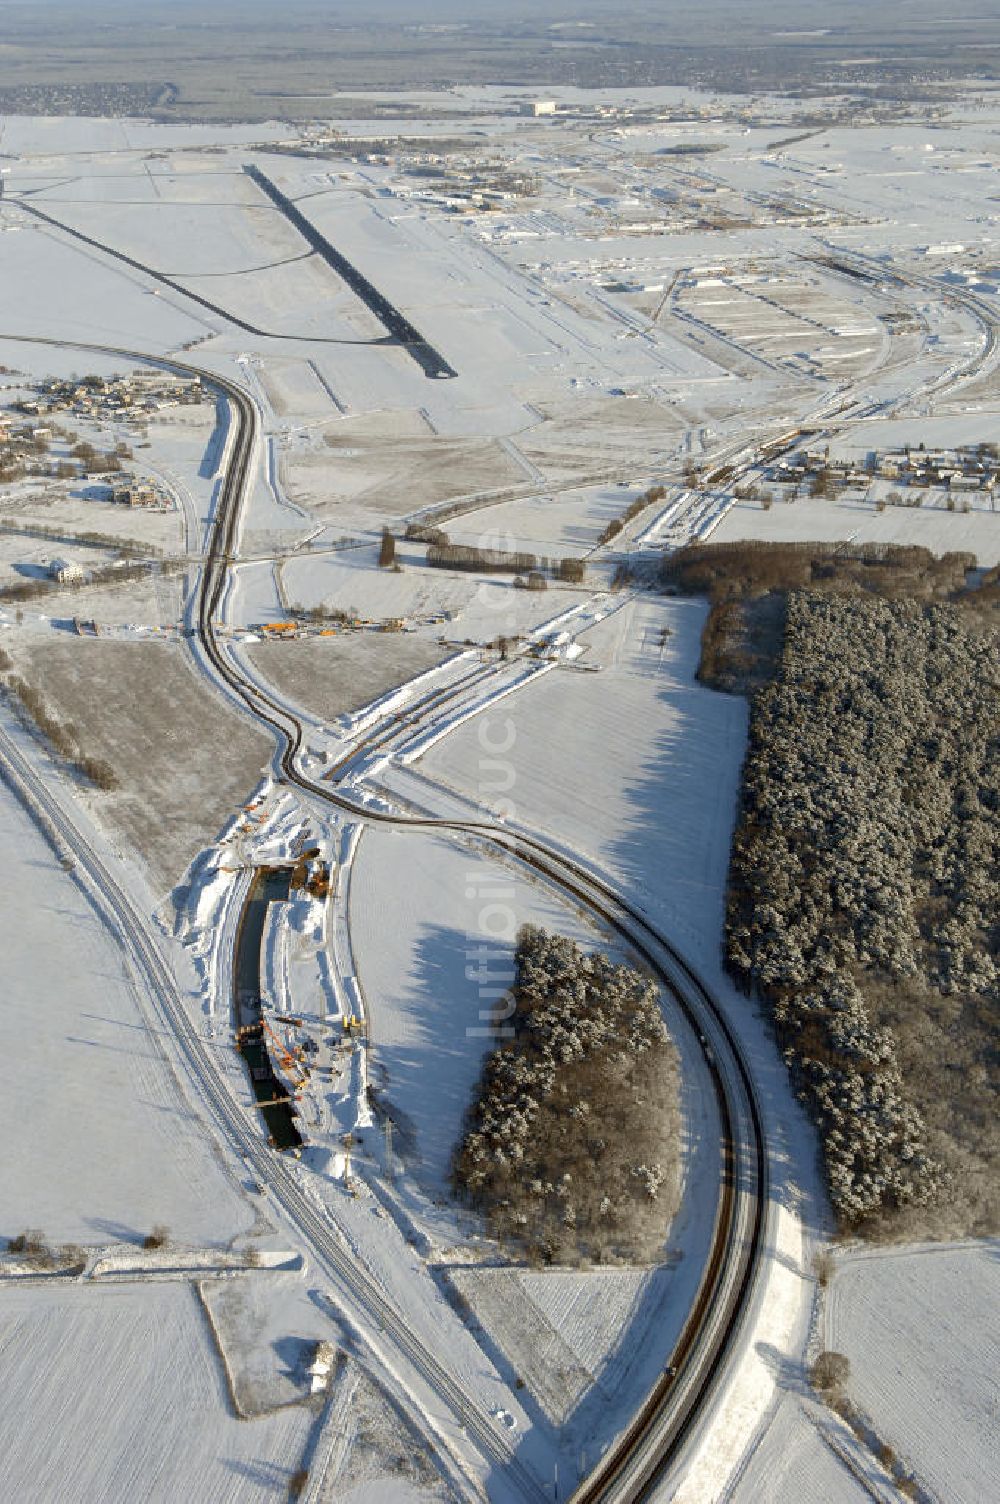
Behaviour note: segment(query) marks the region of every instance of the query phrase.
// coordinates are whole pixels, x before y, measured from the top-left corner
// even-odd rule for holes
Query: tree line
[[[783,647],[775,680],[754,697],[739,820],[732,847],[726,930],[727,964],[743,985],[766,999],[796,1087],[819,1127],[832,1203],[843,1226],[863,1224],[938,1197],[946,1181],[915,1100],[953,1091],[946,1069],[957,1045],[927,1021],[947,1009],[981,1030],[983,1053],[974,1075],[962,1075],[967,1108],[977,1122],[997,1099],[995,1056],[989,1042],[998,996],[997,856],[1000,846],[1000,632],[957,605],[796,591],[788,597]],[[942,1133],[938,1138],[960,1171],[963,1152]]]

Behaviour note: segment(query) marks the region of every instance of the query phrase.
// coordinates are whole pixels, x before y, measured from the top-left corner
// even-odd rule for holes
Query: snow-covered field
[[[745,702],[704,689],[694,681],[705,609],[698,601],[639,598],[578,638],[584,651],[578,663],[598,671],[559,670],[530,685],[494,711],[492,738],[510,738],[511,786],[503,792],[523,824],[548,831],[608,869],[649,908],[658,911],[688,950],[714,956],[718,947],[728,853],[746,726]],[[473,721],[439,742],[417,767],[473,798],[481,797],[479,726]]]
[[[876,543],[918,544],[940,554],[955,551],[972,552],[984,568],[1000,563],[1000,511],[977,510],[949,512],[938,507],[932,509],[888,506],[878,513],[870,501],[844,499],[802,498],[790,503],[776,503],[766,512],[756,503],[735,503],[715,530],[711,541],[721,543],[748,539],[762,542],[829,541],[849,540],[857,544]]]
[[[866,1504],[874,1497],[880,1500],[890,1494],[872,1493],[867,1481],[871,1474],[876,1487],[888,1488],[886,1478],[849,1445],[850,1433],[837,1431],[835,1421],[826,1419],[818,1406],[792,1392],[783,1395],[761,1438],[720,1499],[727,1504]],[[861,1472],[860,1478],[824,1438],[832,1433]]]
[[[491,641],[499,634],[527,630],[586,598],[584,591],[561,587],[538,593],[514,588],[509,577],[493,578],[427,567],[422,561],[423,546],[402,544],[396,548],[402,574],[376,568],[377,545],[328,554],[300,555],[288,560],[282,568],[282,586],[286,600],[305,607],[356,611],[368,619],[402,618],[431,630],[432,637],[445,636],[451,641]],[[254,565],[252,582],[244,584],[249,570],[242,569],[234,605],[234,620],[242,624],[275,618],[282,608],[274,593],[273,572],[267,564]]]
[[[811,1143],[770,1040],[720,971],[720,927],[747,707],[695,683],[704,605],[642,590],[603,595],[618,561],[646,565],[721,514],[728,483],[688,495],[684,463],[708,466],[801,424],[835,452],[994,440],[1000,395],[981,320],[1000,295],[1000,241],[988,213],[998,112],[990,99],[924,121],[829,126],[781,144],[798,105],[766,100],[775,123],[748,125],[724,98],[685,90],[552,91],[567,102],[702,112],[697,119],[537,122],[508,115],[510,90],[479,87],[406,97],[435,118],[379,117],[379,134],[466,137],[436,176],[401,145],[318,159],[253,151],[293,127],[166,126],[132,120],[0,119],[0,363],[33,379],[134,366],[81,343],[176,355],[243,384],[261,415],[260,457],[220,618],[231,627],[285,619],[295,605],[406,620],[418,633],[253,645],[243,661],[313,713],[301,766],[335,775],[354,798],[453,815],[491,805],[595,865],[644,907],[699,966],[739,1027],[768,1115],[774,1203],[765,1283],[742,1357],[677,1500],[849,1504],[880,1485],[855,1456],[844,1462],[823,1410],[800,1386],[811,1292],[810,1239],[824,1223]],[[261,984],[274,1017],[313,1037],[313,1082],[301,1105],[310,1142],[294,1174],[417,1333],[504,1428],[547,1485],[558,1454],[563,1489],[635,1406],[685,1317],[700,1265],[698,1235],[716,1188],[714,1121],[693,1067],[686,1081],[688,1196],[660,1268],[587,1274],[494,1267],[473,1222],[446,1203],[449,1164],[489,1038],[490,993],[524,918],[596,944],[605,938],[522,872],[442,833],[368,826],[340,823],[287,788],[265,786],[254,808],[197,859],[176,896],[201,987],[188,1000],[240,1102],[250,1087],[229,1046],[227,960],[249,862],[287,862],[314,841],[334,874],[329,902],[298,897],[268,921]],[[8,1234],[36,1225],[54,1240],[133,1244],[157,1221],[194,1245],[267,1234],[239,1186],[247,1168],[226,1158],[191,1111],[117,945],[28,820],[6,796],[0,803],[11,1123],[0,1187]],[[248,1424],[234,1419],[205,1315],[186,1284],[0,1288],[4,1348],[1,1494],[19,1500],[283,1498],[312,1422],[297,1406]],[[186,578],[62,596],[57,606],[1,614],[4,652],[120,771],[117,794],[83,796],[128,856],[143,854],[163,891],[257,788],[274,744],[207,689],[180,644],[120,642],[187,615],[227,437],[207,410],[150,421],[135,463],[168,484],[178,510],[127,529],[192,559]],[[965,1504],[996,1491],[993,1247],[846,1257],[831,1287],[827,1341],[852,1357],[852,1393],[932,1494]],[[399,543],[400,573],[376,567],[380,526],[450,499],[500,491],[498,502],[444,522],[455,541],[582,555],[651,479],[686,492],[677,516],[642,539],[649,517],[596,557],[582,589],[514,590],[511,581],[427,569],[421,544]],[[308,1497],[372,1504],[442,1496],[420,1441],[365,1377],[365,1342],[351,1338]],[[1000,513],[890,508],[851,498],[731,507],[713,539],[900,541],[1000,560]],[[218,1284],[208,1295],[243,1395],[282,1405],[302,1388],[298,1362],[323,1299],[308,1275]],[[452,362],[457,377],[430,382],[242,171],[254,160]],[[535,190],[455,212],[447,184],[500,158]],[[32,205],[177,280],[173,288],[31,216]],[[115,518],[77,497],[21,514],[112,531]],[[347,713],[470,642],[471,656],[363,715]],[[49,549],[5,539],[0,569],[40,568]],[[392,1105],[397,1175],[387,1174],[378,1098]],[[542,627],[528,659],[481,646]],[[82,641],[64,630],[73,614],[97,618],[112,640]],[[470,1300],[481,1334],[444,1299],[447,1281]],[[363,1014],[368,1034],[341,1039],[338,1010]],[[344,1175],[346,1129],[358,1134],[353,1197]],[[372,135],[373,120],[342,120],[346,138]],[[701,157],[673,155],[694,140],[719,148]],[[947,390],[980,350],[984,370]],[[4,512],[22,504],[0,484]]]
[[[449,1279],[553,1423],[562,1427],[596,1384],[598,1402],[614,1411],[617,1397],[641,1352],[648,1328],[662,1318],[670,1280],[668,1269],[536,1273],[516,1268],[452,1268]]]
[[[17,858],[0,890],[0,923],[4,936],[4,1020],[11,1065],[6,1084],[6,1151],[0,1164],[0,1202],[4,1209],[4,1235],[11,1236],[28,1226],[40,1228],[50,1239],[85,1244],[140,1240],[157,1223],[165,1223],[181,1242],[222,1244],[253,1224],[253,1211],[234,1180],[220,1165],[204,1126],[193,1113],[159,1041],[159,1027],[125,969],[118,944],[5,785],[0,785],[0,848]]]
[[[406,1126],[396,1139],[400,1157],[421,1183],[436,1195],[447,1192],[450,1165],[483,1058],[495,1043],[491,1026],[495,996],[511,983],[514,938],[522,922],[540,923],[593,946],[600,939],[570,910],[539,891],[517,873],[442,835],[372,829],[364,836],[355,859],[351,890],[351,926],[360,980],[368,1012],[372,1079]],[[475,979],[483,968],[483,986]]]
[[[323,450],[291,450],[282,461],[289,494],[335,527],[372,525],[372,521],[404,515],[452,498],[524,483],[532,475],[495,441],[468,438],[446,439],[432,435],[424,421],[411,425],[403,412],[390,424],[373,424],[368,417],[350,420],[325,429]]]
[[[1000,1432],[997,1421],[1000,1398],[1000,1334],[996,1317],[1000,1302],[1000,1247],[994,1241],[961,1246],[935,1245],[861,1253],[838,1260],[825,1315],[825,1345],[847,1355],[852,1367],[847,1392],[869,1417],[878,1436],[892,1447],[935,1497],[956,1504],[978,1504],[994,1495],[1000,1471]]]
[[[33,223],[22,223],[0,235],[0,327],[4,334],[108,344],[158,353],[204,336],[207,326],[199,314],[182,307],[176,299],[153,298],[134,274],[125,275],[97,257],[81,256],[76,248]],[[83,362],[77,355],[71,367],[79,373]]]
[[[546,557],[583,557],[595,547],[606,526],[617,518],[642,490],[642,486],[624,483],[603,485],[532,497],[523,501],[509,502],[445,524],[452,541],[485,548],[524,549]]]
[[[328,722],[347,711],[356,710],[443,660],[449,652],[424,636],[361,632],[353,632],[322,639],[302,639],[290,642],[277,641],[248,646],[245,653],[263,680],[320,720]]]
[[[79,639],[62,632],[18,638],[12,645],[18,670],[44,687],[45,701],[61,720],[78,726],[82,745],[90,755],[109,760],[119,783],[108,792],[92,791],[87,797],[113,831],[144,858],[161,893],[177,880],[194,854],[210,841],[252,790],[272,755],[272,739],[233,710],[206,686],[176,643],[122,639]]]
[[[233,1414],[221,1363],[193,1288],[183,1283],[143,1284],[135,1286],[2,1289],[0,1295],[4,1361],[0,1368],[0,1447],[3,1457],[3,1492],[10,1499],[96,1504],[137,1498],[169,1504],[181,1498],[241,1504],[286,1497],[290,1477],[299,1467],[311,1425],[309,1410],[296,1406],[247,1423]]]

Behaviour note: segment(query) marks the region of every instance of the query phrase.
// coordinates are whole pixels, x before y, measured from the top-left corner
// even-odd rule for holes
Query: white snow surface
[[[6,1085],[7,1142],[0,1169],[0,1197],[7,1236],[26,1226],[40,1227],[51,1239],[90,1243],[142,1237],[155,1222],[167,1222],[176,1238],[192,1242],[223,1242],[253,1222],[250,1208],[219,1164],[202,1123],[193,1115],[159,1041],[161,1026],[125,968],[117,935],[110,933],[5,784],[0,784],[0,846],[18,855],[17,877],[0,887],[0,923],[4,936],[4,1022],[12,1067]]]
[[[981,567],[991,567],[1000,561],[1000,513],[978,508],[965,513],[938,508],[887,507],[879,514],[871,502],[845,497],[835,500],[805,497],[790,503],[776,503],[766,512],[756,503],[735,503],[713,532],[712,542],[722,543],[748,539],[764,542],[837,541],[848,539],[858,544],[886,543],[922,545],[938,555],[962,550],[975,554]]]
[[[0,1314],[4,1330],[4,1361],[0,1368],[0,1450],[3,1456],[3,1493],[9,1499],[95,1504],[138,1498],[161,1504],[183,1499],[248,1504],[285,1497],[289,1478],[299,1465],[312,1419],[299,1405],[250,1422],[237,1419],[230,1406],[223,1370],[192,1287],[185,1283],[147,1283],[131,1286],[3,1289],[0,1293]]]
[[[769,1277],[734,1380],[696,1438],[695,1463],[672,1499],[854,1503],[857,1485],[816,1429],[817,1409],[796,1388],[810,1298],[809,1229],[820,1219],[812,1147],[772,1046],[720,972],[719,938],[728,845],[745,737],[746,706],[693,683],[703,607],[635,596],[614,617],[560,621],[562,603],[587,598],[558,588],[538,598],[507,583],[426,570],[414,545],[400,545],[402,575],[375,569],[377,517],[356,552],[300,551],[283,573],[274,551],[312,529],[283,493],[277,454],[322,446],[322,427],[345,415],[398,414],[402,428],[500,442],[536,495],[453,521],[457,538],[505,531],[550,555],[589,548],[619,503],[611,477],[640,475],[710,451],[818,408],[835,414],[849,352],[862,410],[904,414],[853,425],[853,445],[994,438],[995,377],[946,398],[956,413],[922,412],[921,383],[968,359],[983,336],[970,316],[938,295],[969,285],[996,301],[997,240],[987,206],[995,172],[995,105],[964,118],[964,101],[938,122],[827,130],[777,151],[778,126],[748,130],[695,90],[599,91],[587,99],[706,108],[705,118],[590,131],[572,140],[587,174],[613,178],[627,160],[629,201],[574,192],[558,175],[570,136],[495,114],[509,90],[480,88],[410,98],[439,106],[439,120],[380,119],[379,132],[452,133],[449,110],[475,108],[477,127],[543,183],[541,198],[488,215],[439,213],[389,164],[259,158],[311,216],[455,363],[458,379],[428,384],[402,349],[314,344],[317,334],[371,334],[369,315],[315,260],[245,278],[232,273],[298,247],[239,168],[284,127],[157,126],[145,122],[0,118],[0,148],[10,165],[0,223],[0,328],[165,352],[195,342],[193,358],[243,381],[261,410],[269,473],[255,484],[241,541],[249,555],[224,606],[233,624],[285,617],[288,598],[412,618],[420,631],[460,643],[547,625],[556,666],[493,704],[459,699],[411,741],[412,764],[385,763],[382,790],[357,787],[373,809],[399,795],[455,813],[491,803],[607,870],[695,960],[741,1027],[768,1114],[774,1190]],[[0,901],[16,1076],[1,1194],[10,1227],[41,1224],[53,1238],[130,1237],[163,1218],[182,1239],[219,1243],[249,1217],[188,1111],[112,941],[38,838],[4,798],[0,834],[19,860]],[[326,1008],[367,1012],[374,1080],[400,1111],[395,1217],[436,1215],[417,1183],[439,1192],[484,1048],[469,953],[508,951],[522,916],[592,939],[579,919],[505,869],[443,836],[369,830],[322,934],[316,914],[275,917],[272,992],[327,1027]],[[245,1429],[227,1417],[199,1326],[170,1294],[79,1288],[0,1291],[14,1317],[0,1436],[10,1497],[239,1499],[281,1495],[300,1452],[297,1412]],[[943,1499],[990,1498],[996,1476],[995,1249],[894,1252],[844,1261],[831,1293],[829,1343],[850,1352],[859,1396],[884,1434]],[[437,1340],[469,1393],[524,1437],[523,1454],[547,1476],[552,1436],[454,1317],[371,1188],[381,1171],[370,1132],[357,1202],[322,1174],[333,1133],[364,1121],[367,1048],[356,1041],[339,1101],[310,1103],[312,1192],[329,1196],[341,1229],[427,1342]],[[874,508],[858,499],[756,508],[669,489],[665,507],[618,542],[671,548],[685,536],[883,539],[1000,557],[996,514]],[[290,859],[308,835],[347,859],[360,827],[338,832],[272,787],[191,870],[177,925],[224,1029],[227,953],[247,865]],[[606,286],[611,279],[657,287],[717,256],[718,238],[691,223],[651,235],[643,201],[658,176],[686,195],[695,176],[723,209],[732,190],[754,207],[782,196],[822,218],[726,232],[727,271],[687,325],[667,306],[658,324]],[[601,1370],[623,1412],[638,1397],[610,1358],[625,1302],[591,1300],[569,1275],[513,1277],[570,1376]],[[820,335],[778,306],[793,280],[780,260],[819,249],[898,259],[930,280],[904,294],[923,332],[891,338],[875,317],[882,295],[822,271],[806,293]],[[25,190],[42,206],[289,337],[257,338],[27,216],[14,200]],[[37,375],[113,367],[117,358],[1,341],[0,357]],[[191,546],[207,511],[213,466],[179,490]],[[358,1501],[408,1498],[409,1482],[364,1477],[343,1492]],[[690,1258],[656,1276],[668,1291],[666,1321],[682,1319]],[[693,137],[721,147],[693,169],[657,154]],[[561,1476],[587,1435],[585,1398],[562,1435]],[[652,401],[672,420],[642,434],[622,416]],[[775,1393],[781,1401],[753,1456],[739,1460]],[[324,509],[325,533],[357,526],[360,513]],[[660,1307],[633,1340],[665,1343]],[[735,348],[710,332],[743,310]],[[184,1392],[164,1406],[163,1371],[180,1374]],[[370,135],[371,120],[343,121],[345,132]],[[175,443],[163,473],[191,459]],[[231,1083],[242,1069],[220,1038]],[[793,103],[766,101],[780,121]],[[350,899],[357,958],[343,911]]]
[[[851,1363],[849,1394],[870,1417],[878,1435],[890,1444],[937,1497],[952,1504],[976,1504],[995,1496],[1000,1470],[1000,1428],[996,1425],[1000,1400],[1000,1243],[994,1241],[953,1247],[942,1245],[866,1252],[840,1260],[827,1297],[826,1345],[845,1354]]]
[[[580,636],[581,664],[600,666],[600,673],[556,672],[528,685],[487,715],[462,727],[432,748],[420,765],[424,772],[473,797],[493,798],[482,792],[480,725],[494,744],[513,738],[505,758],[513,780],[502,796],[515,806],[517,823],[560,834],[558,839],[593,859],[668,920],[668,929],[688,950],[715,956],[718,949],[729,845],[746,727],[745,701],[709,691],[693,682],[705,609],[699,601],[639,598]]]
[[[485,1055],[495,1044],[490,1023],[493,996],[511,984],[515,932],[525,921],[545,925],[593,947],[599,939],[570,909],[530,885],[522,875],[442,835],[369,828],[354,859],[351,892],[351,929],[369,1022],[371,1068],[376,1084],[411,1129],[396,1146],[404,1162],[426,1189],[439,1194],[448,1189],[449,1166]],[[483,964],[489,977],[481,997],[476,975]]]
[[[720,1497],[727,1504],[870,1504],[872,1496],[868,1489],[845,1465],[825,1440],[817,1408],[793,1394],[783,1395],[766,1429],[738,1476]]]
[[[570,1434],[586,1435],[574,1415],[595,1384],[597,1402],[605,1422],[626,1418],[629,1393],[634,1401],[655,1375],[641,1372],[650,1329],[657,1327],[670,1278],[668,1269],[639,1269],[533,1272],[520,1268],[471,1268],[451,1268],[448,1278],[471,1305],[478,1320],[534,1396],[552,1424],[563,1428],[564,1442]]]

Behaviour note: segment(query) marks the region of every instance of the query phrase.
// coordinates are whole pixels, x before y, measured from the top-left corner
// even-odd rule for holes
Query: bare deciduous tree
[[[824,1350],[818,1356],[811,1366],[809,1377],[813,1387],[823,1392],[842,1392],[850,1378],[850,1363],[846,1356],[836,1351]]]

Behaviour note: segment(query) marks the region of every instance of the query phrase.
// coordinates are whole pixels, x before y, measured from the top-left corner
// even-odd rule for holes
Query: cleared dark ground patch
[[[327,720],[361,707],[449,656],[450,651],[427,639],[396,633],[346,632],[331,638],[268,643],[250,647],[246,652],[257,673],[266,678],[285,697],[312,714]]]
[[[78,727],[81,748],[112,765],[119,785],[115,791],[95,794],[101,813],[148,865],[156,887],[172,887],[196,853],[211,842],[237,806],[245,802],[270,760],[273,742],[207,687],[177,644],[54,638],[9,645],[19,673],[36,687],[59,718]]]

